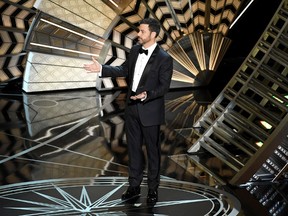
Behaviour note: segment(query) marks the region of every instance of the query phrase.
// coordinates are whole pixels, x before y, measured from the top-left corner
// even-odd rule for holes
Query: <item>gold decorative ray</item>
[[[202,71],[206,70],[206,64],[204,48],[203,36],[204,35],[199,32],[195,32],[191,34],[189,34],[189,38],[194,52],[199,64],[200,68]]]
[[[209,70],[215,71],[220,63],[229,47],[231,40],[227,38],[222,36],[222,34],[213,34],[212,37],[212,44],[210,57],[209,66]]]
[[[195,66],[192,61],[181,46],[177,41],[168,51],[168,52],[173,58],[174,59],[178,62],[196,77],[199,72],[198,70]]]
[[[174,81],[178,81],[188,83],[194,83],[195,79],[184,74],[176,70],[174,70],[173,73],[172,80]]]

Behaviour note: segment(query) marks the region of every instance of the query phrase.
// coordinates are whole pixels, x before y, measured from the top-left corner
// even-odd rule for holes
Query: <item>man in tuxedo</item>
[[[129,186],[122,196],[122,200],[129,200],[140,197],[140,187],[143,177],[143,171],[145,167],[145,162],[142,150],[142,145],[143,141],[146,146],[148,159],[148,168],[147,181],[148,187],[147,204],[155,204],[158,200],[158,188],[160,181],[160,164],[161,160],[160,137],[160,125],[165,123],[165,108],[164,95],[169,91],[173,68],[173,62],[171,57],[157,44],[156,39],[160,31],[160,25],[155,19],[147,18],[140,22],[139,31],[137,35],[139,43],[131,48],[129,56],[124,64],[120,66],[101,65],[93,58],[92,64],[85,64],[84,67],[88,72],[100,72],[99,77],[127,77],[128,83],[128,87],[125,114],[125,129],[127,141],[129,161]]]

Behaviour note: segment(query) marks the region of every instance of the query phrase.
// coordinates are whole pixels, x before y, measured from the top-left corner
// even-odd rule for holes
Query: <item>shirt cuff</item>
[[[100,63],[100,69],[98,74],[100,78],[102,75],[102,65]]]
[[[147,99],[147,91],[145,97],[140,100],[143,101]]]

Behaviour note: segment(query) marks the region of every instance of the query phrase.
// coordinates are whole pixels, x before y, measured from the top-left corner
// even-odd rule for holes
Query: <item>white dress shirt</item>
[[[144,70],[148,61],[157,45],[157,43],[154,43],[154,44],[147,48],[148,52],[148,55],[147,55],[143,53],[141,54],[139,53],[136,63],[135,68],[134,74],[132,87],[132,91],[136,92],[137,88]],[[142,47],[143,49],[145,48],[143,47]]]

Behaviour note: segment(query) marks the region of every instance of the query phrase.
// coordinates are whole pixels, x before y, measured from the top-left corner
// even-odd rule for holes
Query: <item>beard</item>
[[[148,37],[145,39],[138,37],[138,44],[142,45],[142,46],[146,43],[150,42],[151,38],[150,34],[149,37]]]
[[[144,41],[140,38],[138,36],[138,44],[143,45],[143,43]]]

